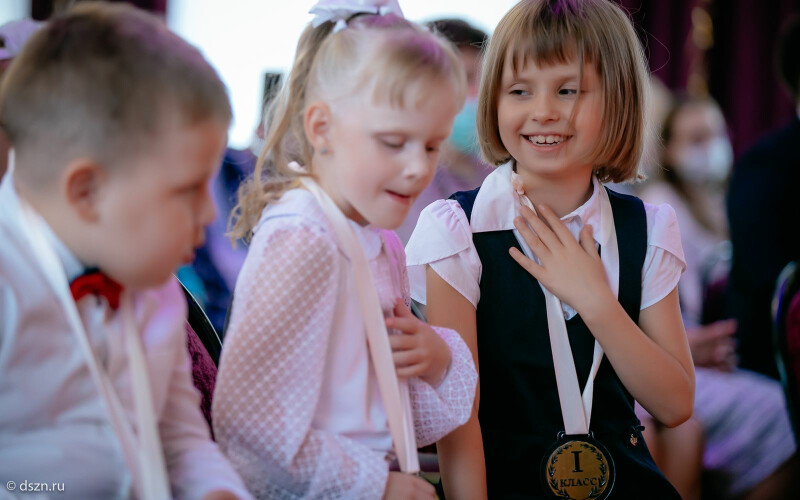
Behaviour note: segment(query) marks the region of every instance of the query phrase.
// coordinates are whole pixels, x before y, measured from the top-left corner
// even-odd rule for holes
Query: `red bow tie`
[[[70,283],[70,288],[73,298],[77,302],[86,295],[93,295],[105,297],[111,309],[116,310],[119,306],[122,289],[121,285],[97,269],[89,269]]]

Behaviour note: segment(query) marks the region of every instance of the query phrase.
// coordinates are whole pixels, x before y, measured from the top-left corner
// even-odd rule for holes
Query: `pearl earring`
[[[328,149],[326,147],[322,147],[320,150],[320,154],[323,155],[329,154],[328,153]]]

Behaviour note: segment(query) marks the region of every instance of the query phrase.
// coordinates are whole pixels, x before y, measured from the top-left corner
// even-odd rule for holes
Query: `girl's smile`
[[[600,136],[603,107],[603,100],[600,79],[593,64],[584,64],[582,79],[577,63],[566,63],[540,64],[531,59],[516,72],[508,62],[504,67],[498,100],[498,128],[503,145],[515,160],[526,183],[534,182],[532,177],[558,175],[580,169],[589,174],[593,167],[593,155]]]

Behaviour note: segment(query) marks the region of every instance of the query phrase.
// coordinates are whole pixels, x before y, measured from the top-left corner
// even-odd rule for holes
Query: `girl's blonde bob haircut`
[[[299,177],[307,174],[288,167],[293,160],[310,168],[314,150],[305,135],[303,119],[307,105],[317,99],[327,100],[364,92],[373,102],[387,102],[396,107],[419,104],[428,95],[427,90],[436,85],[448,85],[458,108],[463,104],[466,86],[465,72],[455,49],[450,43],[424,28],[395,15],[362,15],[349,20],[345,29],[333,34],[333,23],[329,21],[315,27],[309,25],[300,37],[293,66],[286,82],[267,112],[265,120],[266,139],[264,149],[260,155],[252,178],[240,187],[238,203],[231,215],[231,238],[249,240],[265,206],[281,197],[286,190],[300,186]],[[358,143],[345,146],[359,148]]]
[[[522,0],[505,15],[498,25],[486,49],[477,114],[477,129],[482,153],[489,163],[499,165],[513,159],[501,141],[498,126],[498,102],[503,71],[506,64],[511,64],[515,74],[531,59],[538,65],[578,62],[581,74],[585,61],[593,64],[599,75],[604,95],[603,126],[593,157],[595,161],[594,172],[601,182],[622,182],[640,178],[638,171],[645,140],[645,110],[649,75],[640,43],[628,16],[617,6],[608,0]]]

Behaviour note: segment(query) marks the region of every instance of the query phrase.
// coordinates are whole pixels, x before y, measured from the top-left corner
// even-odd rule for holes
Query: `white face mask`
[[[254,156],[259,157],[264,147],[266,142],[264,138],[259,137],[258,135],[254,133],[251,140],[251,143],[249,147],[250,150]]]
[[[730,172],[733,161],[733,151],[729,140],[724,137],[717,137],[705,143],[688,146],[678,153],[675,168],[680,176],[691,183],[722,182],[726,180]]]

